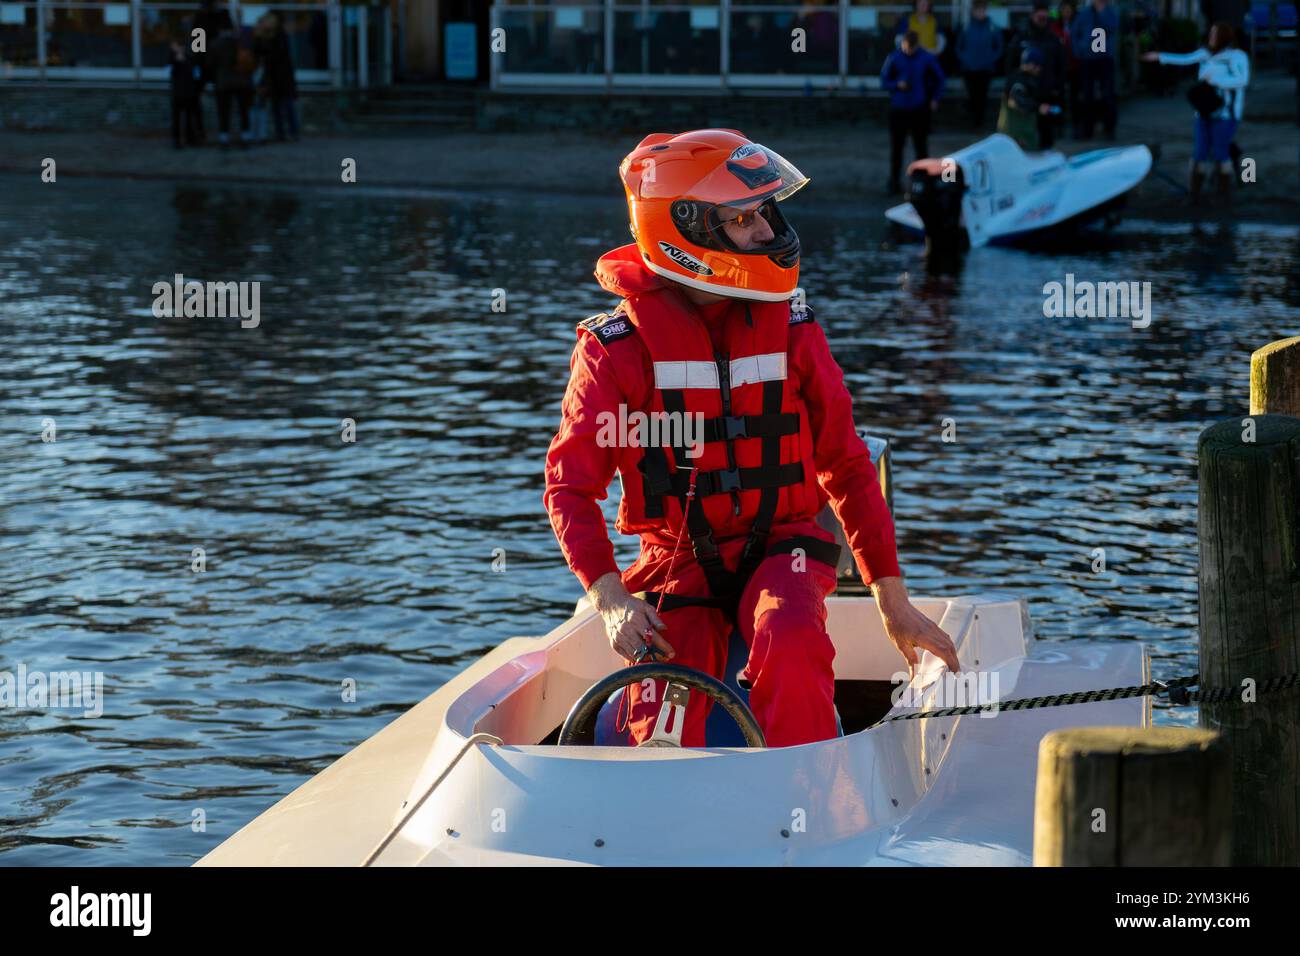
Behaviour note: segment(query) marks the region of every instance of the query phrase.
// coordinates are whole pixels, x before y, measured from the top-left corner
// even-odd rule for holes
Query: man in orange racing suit
[[[849,394],[822,330],[797,289],[800,245],[777,205],[808,181],[790,162],[732,129],[648,135],[620,165],[635,243],[609,251],[597,263],[600,286],[622,300],[616,311],[580,323],[558,432],[547,451],[545,504],[563,553],[604,623],[613,649],[631,662],[652,648],[667,659],[722,678],[731,629],[737,626],[751,652],[739,678],[770,747],[806,743],[836,736],[832,642],[826,630],[825,597],[834,590],[838,547],[814,519],[829,498],[864,582],[873,589],[887,634],[912,668],[926,649],[957,671],[955,647],[944,632],[912,606],[898,568],[893,525],[868,450],[855,430]],[[616,529],[640,537],[640,557],[620,574],[599,502],[617,472],[623,487]],[[664,686],[629,685],[631,743],[643,743],[654,729]],[[709,699],[692,693],[681,736],[682,746],[703,746]],[[636,416],[659,423],[673,436],[668,442],[648,442]],[[653,606],[666,590],[661,615]]]

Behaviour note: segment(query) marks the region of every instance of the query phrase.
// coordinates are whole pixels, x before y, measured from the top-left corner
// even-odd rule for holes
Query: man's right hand
[[[896,86],[899,91],[905,91],[908,89],[908,85],[907,81],[903,80],[898,80]]]
[[[612,648],[629,663],[633,663],[649,641],[665,658],[672,659],[676,653],[661,634],[667,627],[650,604],[632,595],[627,591],[618,574],[611,572],[604,575],[592,584],[588,594],[593,606],[602,619]]]

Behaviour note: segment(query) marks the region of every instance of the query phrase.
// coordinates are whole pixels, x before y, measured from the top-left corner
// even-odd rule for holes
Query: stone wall
[[[170,91],[164,86],[147,88],[55,83],[44,85],[11,82],[0,84],[0,129],[41,129],[64,130],[99,129],[170,131]],[[298,99],[300,125],[307,132],[329,131],[342,127],[348,98],[344,95],[329,91],[302,91]],[[203,98],[205,128],[211,133],[217,130],[216,99],[209,87]],[[232,103],[231,127],[238,128],[237,107]]]
[[[474,114],[474,126],[481,131],[540,131],[558,129],[604,130],[621,133],[652,128],[755,127],[783,126],[792,128],[882,122],[887,114],[887,98],[880,92],[815,93],[703,95],[680,92],[631,92],[615,95],[566,92],[498,92],[472,87],[450,94],[444,91],[425,99],[397,88],[371,93],[371,98],[400,95],[407,112],[445,109],[448,95],[463,100],[466,111]],[[170,127],[170,102],[168,88],[48,83],[0,83],[0,129],[66,130],[95,129],[166,132]],[[366,96],[353,91],[302,90],[298,99],[300,122],[306,133],[345,132],[365,129]],[[956,82],[940,108],[939,122],[944,125],[963,122],[964,93]],[[210,87],[203,97],[205,129],[217,130],[216,101]]]

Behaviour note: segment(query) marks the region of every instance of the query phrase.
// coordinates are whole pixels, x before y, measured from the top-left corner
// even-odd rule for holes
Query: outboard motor
[[[961,223],[962,203],[966,187],[961,165],[950,159],[927,158],[915,161],[908,167],[909,187],[909,200],[924,223],[928,253],[944,256],[959,254],[969,248],[969,238]]]

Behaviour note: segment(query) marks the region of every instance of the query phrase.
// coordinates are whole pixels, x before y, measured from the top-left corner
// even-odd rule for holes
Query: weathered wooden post
[[[1267,679],[1294,674],[1300,667],[1300,418],[1255,412],[1300,412],[1300,339],[1288,339],[1260,349],[1252,356],[1250,417],[1219,423],[1205,430],[1199,440],[1199,618],[1201,687],[1233,688],[1234,694],[1222,702],[1200,702],[1200,726],[1223,733],[1233,754],[1233,865],[1300,865],[1300,691],[1292,689],[1256,697],[1253,689]]]
[[[1251,358],[1250,397],[1250,415],[1269,414],[1283,415],[1300,418],[1300,336],[1274,342],[1254,352]]]
[[[1231,759],[1221,735],[1201,729],[1172,727],[1101,727],[1058,730],[1044,736],[1039,749],[1035,806],[1033,862],[1035,866],[1225,866],[1230,863],[1231,790],[1230,779]]]

